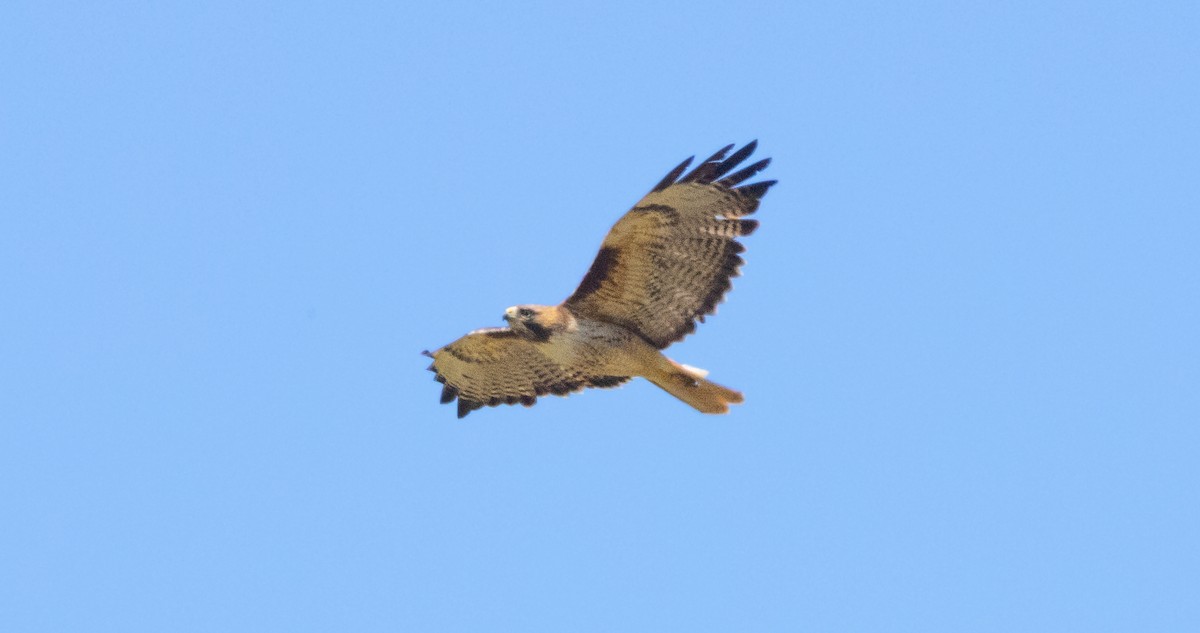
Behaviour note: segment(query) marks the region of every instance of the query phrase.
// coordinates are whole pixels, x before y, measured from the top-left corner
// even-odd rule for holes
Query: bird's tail
[[[677,363],[664,358],[669,364],[653,374],[645,376],[652,383],[701,412],[712,414],[723,414],[728,412],[730,404],[737,404],[744,401],[741,393],[705,379],[706,371]]]

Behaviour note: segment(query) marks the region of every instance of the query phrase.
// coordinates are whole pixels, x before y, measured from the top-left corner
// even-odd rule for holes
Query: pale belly
[[[569,331],[556,334],[551,341],[541,347],[541,351],[560,364],[569,367],[589,367],[594,375],[631,376],[643,374],[651,358],[659,353],[633,332],[619,326],[602,322],[578,319],[575,328]]]

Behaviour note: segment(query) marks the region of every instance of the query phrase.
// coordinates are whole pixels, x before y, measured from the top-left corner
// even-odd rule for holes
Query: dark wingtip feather
[[[759,224],[758,220],[739,220],[740,226],[740,236],[749,236],[758,228]]]
[[[672,170],[656,185],[652,188],[651,192],[658,192],[674,184],[679,177],[687,168],[696,157],[692,156],[685,160]]]
[[[720,149],[703,162],[708,163],[722,161],[727,153],[737,145],[735,143],[731,143]]]
[[[754,152],[757,146],[757,140],[751,142],[730,156],[721,163],[716,168],[711,176],[714,180],[720,178],[732,170]]]
[[[731,188],[750,178],[765,169],[771,162],[771,158],[766,158],[720,180],[720,184]]]
[[[713,179],[715,171],[719,168],[726,155],[736,144],[729,144],[718,151],[701,163],[691,172],[683,177],[679,182],[684,183],[688,182],[707,183]]]
[[[775,180],[769,180],[737,188],[736,191],[737,191],[753,199],[759,199],[766,193],[769,188],[778,182]]]
[[[420,353],[425,356],[432,358],[434,358],[434,356],[430,351],[426,350],[422,350]]]
[[[458,401],[457,410],[457,417],[461,419],[467,416],[471,412],[477,409],[482,408],[482,404],[460,398]]]
[[[459,390],[451,385],[445,383],[440,399],[440,404],[446,404],[454,400],[459,394]]]

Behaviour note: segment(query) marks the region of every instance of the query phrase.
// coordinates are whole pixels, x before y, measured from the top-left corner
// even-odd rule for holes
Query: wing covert
[[[538,344],[523,338],[509,328],[491,328],[474,331],[434,352],[422,352],[434,360],[428,369],[436,374],[434,379],[444,384],[440,400],[443,404],[458,400],[457,411],[459,419],[482,407],[512,404],[534,405],[538,397],[546,394],[565,395],[587,387],[614,387],[630,377],[589,375],[578,369],[565,367],[553,361],[538,349]]]
[[[563,304],[576,313],[624,325],[661,349],[691,333],[720,302],[744,261],[740,255],[745,249],[735,238],[752,234],[758,221],[741,218],[755,212],[763,195],[776,181],[740,185],[770,164],[766,158],[730,174],[756,149],[755,141],[727,156],[733,145],[725,147],[682,176],[692,158],[675,168],[610,229],[594,262],[576,291]]]

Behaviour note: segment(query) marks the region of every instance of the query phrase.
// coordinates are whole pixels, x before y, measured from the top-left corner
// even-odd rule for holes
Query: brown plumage
[[[563,395],[588,387],[612,387],[639,375],[704,413],[726,413],[730,403],[741,403],[742,394],[706,380],[705,372],[673,362],[659,351],[689,334],[721,302],[742,262],[743,247],[735,238],[752,234],[758,223],[743,217],[756,212],[760,200],[775,180],[740,185],[770,164],[766,158],[730,174],[757,147],[754,141],[729,156],[730,144],[685,174],[692,158],[676,167],[612,227],[590,269],[575,292],[559,306],[514,306],[506,311],[507,328],[477,330],[428,355],[435,359],[429,368],[443,384],[442,403],[458,400],[459,418],[480,407],[520,403],[530,407],[543,394]]]

